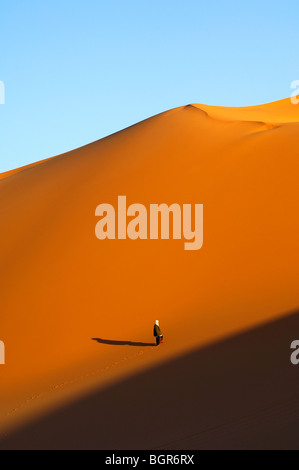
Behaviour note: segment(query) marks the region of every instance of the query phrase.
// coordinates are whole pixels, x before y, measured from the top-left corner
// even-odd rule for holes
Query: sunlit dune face
[[[221,338],[274,318],[298,306],[299,252],[298,248],[299,160],[297,140],[299,129],[299,107],[287,100],[249,108],[225,108],[196,104],[170,110],[106,138],[63,155],[0,175],[0,198],[1,232],[0,236],[1,338],[5,345],[5,364],[1,365],[0,420],[3,431],[74,397],[85,394],[91,387],[104,385]],[[95,234],[95,210],[99,204],[108,203],[116,207],[119,195],[126,195],[128,204],[140,203],[145,207],[162,202],[168,204],[202,204],[204,241],[200,250],[183,250],[184,239],[127,239],[99,240]],[[165,338],[161,347],[154,347],[153,326],[158,317]],[[105,339],[101,343],[92,338]]]

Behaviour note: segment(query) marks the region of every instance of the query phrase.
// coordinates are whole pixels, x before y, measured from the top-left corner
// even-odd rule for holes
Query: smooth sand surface
[[[128,449],[298,449],[299,387],[298,369],[290,363],[288,347],[290,339],[299,328],[299,312],[294,312],[280,319],[190,353],[121,381],[102,390],[96,390],[65,406],[58,407],[55,411],[22,427],[0,442],[0,448],[9,449],[111,449],[115,450]]]
[[[232,408],[245,383],[236,386],[245,360],[246,378],[259,396],[259,387],[268,385],[267,373],[276,363],[282,378],[297,371],[289,362],[289,343],[298,336],[295,329],[288,329],[287,317],[299,306],[298,191],[299,157],[297,141],[299,126],[299,107],[288,100],[247,108],[224,108],[197,104],[180,107],[155,116],[108,137],[68,153],[0,175],[0,201],[1,229],[0,240],[1,338],[5,343],[7,364],[0,366],[0,447],[106,448],[163,447],[176,441],[196,447],[240,446],[279,443],[278,434],[266,441],[242,438],[229,424],[236,416]],[[202,203],[204,207],[204,245],[199,251],[184,251],[184,240],[98,240],[95,236],[95,207],[103,201],[117,206],[117,195],[127,195],[127,203]],[[280,340],[280,333],[288,338],[272,361],[267,342],[257,355],[254,342],[239,354],[240,342],[232,340],[247,330],[268,323],[272,344]],[[123,389],[131,401],[138,403],[138,417],[133,406],[132,418],[136,426],[130,429],[130,438],[124,435],[126,412],[120,405],[119,394]],[[214,431],[206,440],[188,441],[188,436],[223,424],[232,439],[223,441]],[[163,433],[156,434],[156,420],[149,421],[148,409],[153,410],[153,397],[163,402]],[[226,366],[213,368],[209,350],[214,358],[223,351],[224,338],[231,338]],[[248,435],[252,436],[260,421],[281,419],[253,413],[254,403],[249,410]],[[152,326],[158,318],[166,342],[157,348],[153,345]],[[200,423],[202,403],[197,397],[204,377],[209,374],[213,377],[204,390],[205,413]],[[87,403],[98,426],[89,425],[80,412],[82,403]],[[79,434],[70,432],[68,410],[74,410],[77,426],[83,426]],[[191,420],[189,407],[185,416],[180,394],[187,400],[188,395],[197,420]],[[169,418],[175,407],[183,422],[173,429]],[[291,430],[285,423],[283,446],[292,445]],[[121,430],[113,436],[105,431],[117,420]],[[226,399],[216,405],[216,395],[208,392],[210,388],[220,394],[224,391]],[[155,370],[163,384],[163,394],[158,394]],[[180,365],[175,383],[171,372],[177,360]],[[255,370],[264,351],[265,356],[259,374]],[[245,419],[245,408],[240,407],[238,419]],[[109,401],[109,415],[103,412],[103,404]],[[147,426],[142,434],[142,408]],[[197,381],[184,380],[183,370]],[[293,406],[286,393],[284,406]]]

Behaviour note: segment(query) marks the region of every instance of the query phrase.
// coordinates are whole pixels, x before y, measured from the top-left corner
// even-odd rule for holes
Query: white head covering
[[[155,324],[159,326],[159,320],[157,320],[156,319]]]

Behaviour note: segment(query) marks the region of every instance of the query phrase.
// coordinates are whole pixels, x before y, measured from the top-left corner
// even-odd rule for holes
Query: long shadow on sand
[[[156,343],[147,343],[141,342],[125,341],[113,340],[109,340],[98,338],[92,338],[92,340],[102,344],[115,345],[119,345],[140,346],[144,347],[145,346],[156,346]]]
[[[97,343],[107,344],[111,344],[113,346],[156,346],[156,343],[142,343],[139,341],[119,341],[112,339],[92,338],[90,338],[94,341],[97,341]]]
[[[225,339],[119,381],[103,389],[94,390],[26,424],[0,439],[0,449],[157,449],[299,449],[299,365],[293,365],[290,360],[290,343],[299,337],[299,311]]]

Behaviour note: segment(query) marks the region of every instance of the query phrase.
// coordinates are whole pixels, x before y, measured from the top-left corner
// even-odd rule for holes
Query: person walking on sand
[[[156,339],[156,346],[158,346],[163,340],[163,336],[161,332],[161,330],[159,326],[159,320],[156,320],[154,326],[154,333],[153,333]]]

